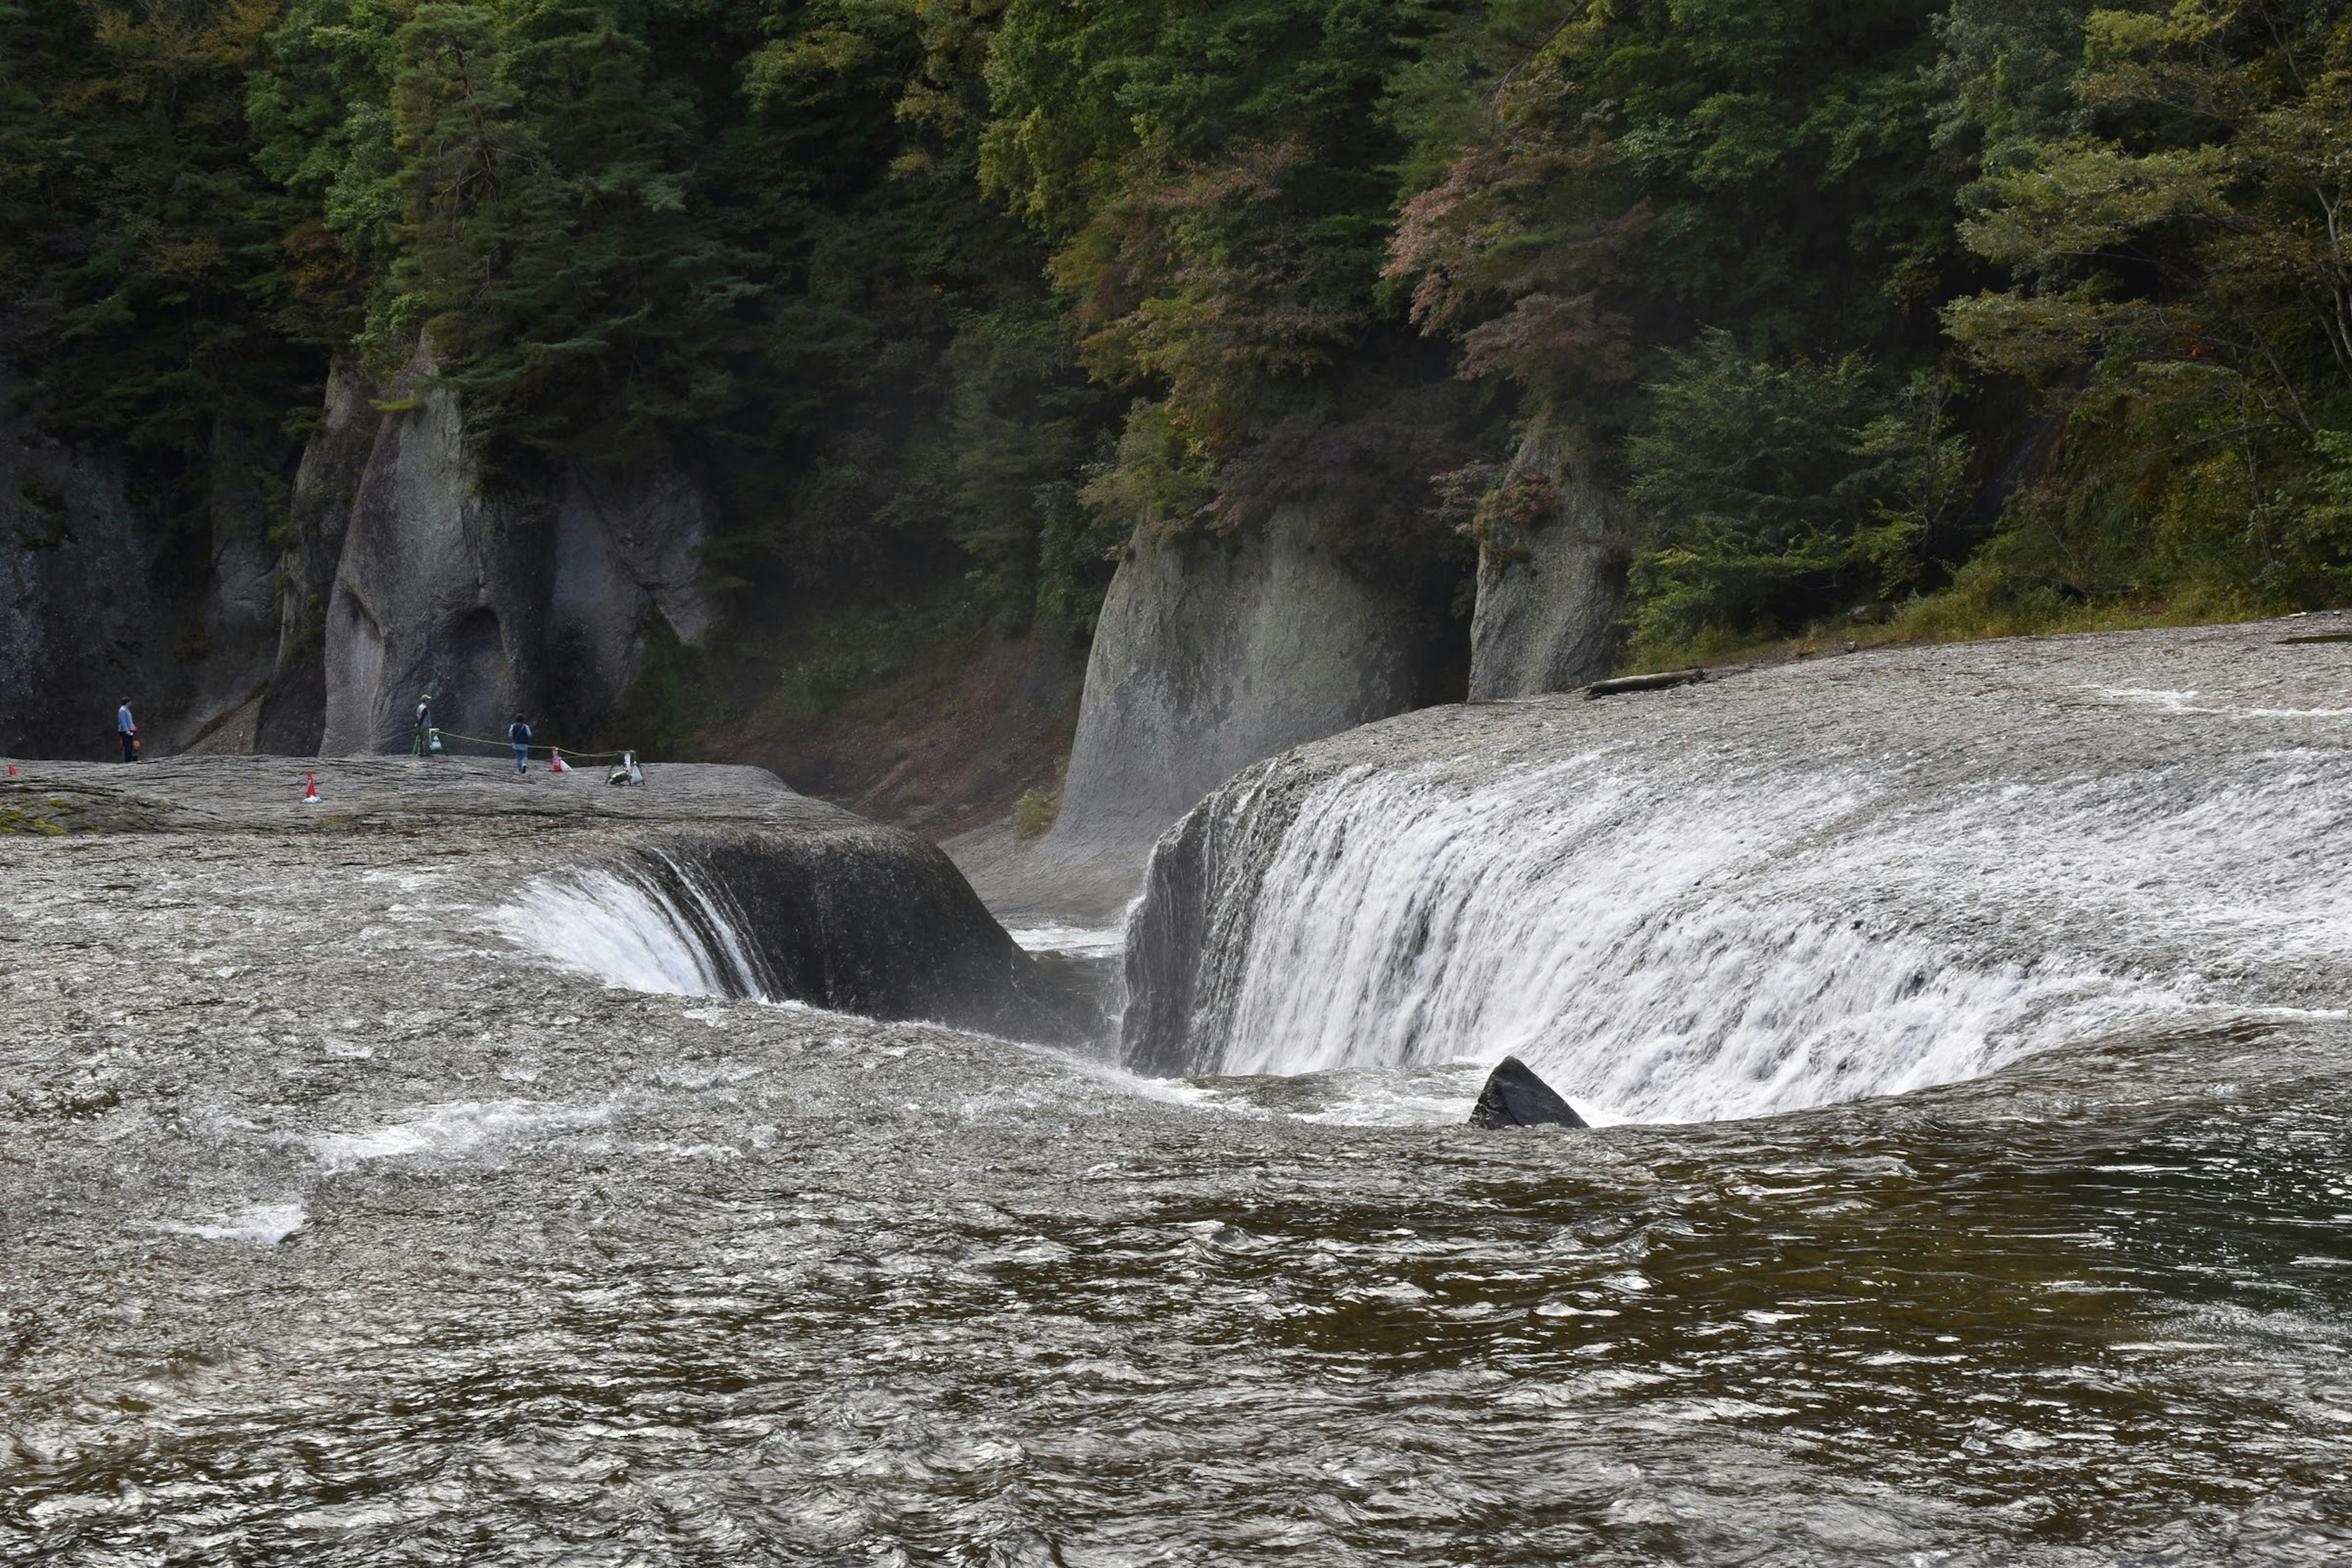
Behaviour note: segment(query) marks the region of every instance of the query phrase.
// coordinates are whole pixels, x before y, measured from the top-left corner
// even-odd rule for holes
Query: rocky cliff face
[[[113,752],[114,708],[128,697],[144,722],[161,681],[168,675],[172,625],[160,613],[151,580],[152,544],[127,496],[122,465],[107,455],[83,452],[42,437],[9,405],[7,386],[0,384],[0,751],[15,755],[104,758]]]
[[[416,698],[430,692],[439,723],[452,731],[497,738],[518,712],[544,726],[552,713],[584,730],[607,710],[633,676],[656,615],[688,645],[706,637],[715,617],[695,578],[707,505],[691,479],[667,469],[618,480],[575,463],[543,487],[488,487],[457,402],[422,354],[379,396],[358,375],[340,379],[297,486],[306,521],[288,576],[298,584],[333,559],[321,614],[317,589],[289,588],[281,674],[283,722],[271,726],[269,748],[346,754],[395,746],[406,738]],[[315,689],[318,731],[309,749],[299,744]],[[316,678],[310,674],[309,626],[316,625]]]
[[[207,569],[193,615],[184,683],[160,720],[173,752],[251,752],[257,746],[260,718],[275,672],[280,636],[280,545],[272,536],[272,520],[263,486],[276,463],[250,437],[220,419],[213,431],[209,499],[210,544]]]
[[[1032,901],[1118,905],[1134,891],[1152,842],[1204,795],[1247,764],[1296,745],[1441,699],[1444,692],[1444,626],[1402,588],[1371,579],[1341,560],[1328,544],[1329,518],[1307,505],[1282,506],[1262,530],[1230,537],[1155,541],[1139,530],[1130,555],[1118,568],[1096,628],[1060,811],[1045,838],[1016,865],[978,869],[982,890],[1003,909]]]
[[[431,366],[420,354],[380,402],[385,413],[356,488],[324,623],[325,708],[321,753],[352,754],[378,750],[404,737],[416,696],[430,690],[445,727],[495,738],[516,710],[539,706],[541,690],[541,632],[545,578],[531,517],[514,502],[485,494],[455,396],[431,379]]]
[[[697,582],[699,550],[709,535],[708,504],[698,486],[679,471],[665,470],[617,479],[574,465],[564,472],[555,510],[550,632],[551,703],[557,711],[585,721],[603,714],[619,699],[637,668],[657,616],[688,646],[699,646],[714,628],[715,609]]]
[[[324,732],[327,702],[326,634],[328,614],[350,518],[386,416],[375,405],[384,393],[374,378],[352,367],[338,366],[330,374],[320,424],[305,447],[288,504],[292,542],[283,553],[280,565],[276,667],[257,715],[255,750],[267,753],[306,755],[318,753]]]
[[[1482,527],[1469,691],[1474,700],[1516,698],[1569,689],[1607,675],[1612,662],[1611,629],[1623,591],[1634,530],[1622,501],[1594,479],[1571,441],[1557,427],[1539,422],[1523,442]]]

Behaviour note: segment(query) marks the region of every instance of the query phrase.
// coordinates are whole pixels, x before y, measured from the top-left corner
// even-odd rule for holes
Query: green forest
[[[2114,10],[2059,0],[0,0],[0,294],[12,384],[50,433],[123,448],[152,512],[200,534],[224,428],[282,490],[338,360],[392,374],[427,341],[499,471],[524,476],[564,453],[686,454],[714,481],[725,522],[705,570],[740,605],[813,592],[1085,636],[1119,551],[1137,531],[1247,530],[1289,496],[1348,497],[1349,548],[1464,594],[1480,533],[1521,501],[1501,476],[1531,422],[1559,428],[1640,521],[1622,629],[1629,667],[1723,652],[1872,609],[1917,636],[2222,616],[2346,602],[2352,552],[2352,14],[2332,0],[2209,0]]]

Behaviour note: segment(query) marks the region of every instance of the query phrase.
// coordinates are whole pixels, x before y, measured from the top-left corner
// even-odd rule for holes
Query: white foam
[[[721,938],[721,951],[713,952],[681,909],[663,890],[645,879],[593,867],[563,876],[533,879],[515,900],[492,911],[490,921],[519,944],[571,971],[594,976],[624,989],[663,994],[728,995],[731,978],[745,991],[751,970],[731,925],[690,877],[684,882]]]
[[[1707,783],[1599,751],[1465,781],[1442,768],[1349,771],[1310,789],[1266,867],[1239,952],[1206,954],[1231,1006],[1221,1070],[1230,1074],[1292,1074],[1520,1055],[1594,1121],[1701,1120],[1753,1115],[1962,1080],[2047,1046],[2197,1007],[2212,994],[2200,971],[2237,973],[2352,952],[2341,782],[2319,764],[2281,765],[2159,795],[2142,778],[1928,794],[1880,775],[1721,770]]]
[[[1028,952],[1062,952],[1089,956],[1107,956],[1118,954],[1124,943],[1124,925],[1097,928],[1058,924],[1030,925],[1007,927],[1016,944]]]
[[[518,1100],[457,1102],[422,1108],[402,1120],[359,1131],[320,1134],[306,1140],[310,1150],[328,1173],[351,1169],[372,1161],[420,1157],[459,1158],[487,1151],[499,1152],[540,1136],[601,1124],[614,1114],[611,1103],[584,1106]]]
[[[236,1212],[199,1222],[160,1222],[153,1228],[162,1232],[205,1239],[232,1241],[261,1246],[275,1246],[301,1227],[307,1216],[300,1203],[255,1204]]]

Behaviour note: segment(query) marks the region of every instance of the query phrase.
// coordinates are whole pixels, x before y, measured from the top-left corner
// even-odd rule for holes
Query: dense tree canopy
[[[695,462],[722,498],[713,580],[962,595],[1017,625],[1039,616],[1082,631],[1129,531],[1244,530],[1289,500],[1318,500],[1328,534],[1373,564],[1457,582],[1477,494],[1530,420],[1570,432],[1579,464],[1625,497],[1642,528],[1626,630],[1648,655],[1788,632],[1861,601],[1928,595],[2024,615],[2113,603],[2261,608],[2342,598],[2352,542],[2352,260],[2344,234],[2352,24],[2336,0],[2202,0],[2113,10],[2009,0],[0,0],[0,282],[12,391],[58,435],[121,446],[162,517],[196,535],[225,452],[282,487],[330,365],[432,365],[510,475],[562,460]]]

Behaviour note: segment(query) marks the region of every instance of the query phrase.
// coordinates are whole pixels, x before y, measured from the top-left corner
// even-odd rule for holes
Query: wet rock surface
[[[1030,1039],[1075,1040],[1087,1030],[990,915],[935,845],[795,794],[760,768],[719,765],[649,765],[644,786],[614,787],[589,767],[562,776],[471,760],[190,758],[151,765],[24,763],[18,780],[0,780],[0,834],[71,839],[58,853],[85,852],[76,834],[141,834],[159,871],[182,859],[191,835],[216,835],[284,868],[338,882],[349,868],[465,859],[483,908],[518,907],[547,919],[540,955],[566,959],[565,905],[583,900],[581,875],[625,865],[656,893],[656,904],[621,914],[709,946],[740,943],[751,959],[740,974],[713,971],[719,989],[892,1018],[929,1018]],[[350,918],[333,904],[303,900],[285,916],[299,955],[305,934],[344,931]],[[316,776],[320,804],[303,804],[306,779]]]
[[[1583,1128],[1588,1125],[1570,1105],[1516,1057],[1507,1057],[1488,1076],[1470,1113],[1469,1124],[1486,1130],[1544,1126]]]
[[[2339,1017],[2263,1010],[2047,1053],[1991,1078],[1917,1095],[1705,1127],[1608,1127],[1573,1139],[1494,1136],[1463,1125],[1479,1069],[1141,1083],[1082,1058],[933,1026],[730,998],[624,991],[516,948],[498,913],[530,879],[625,838],[838,820],[756,774],[650,770],[643,791],[485,773],[465,785],[392,762],[318,766],[324,805],[297,807],[303,764],[267,759],[30,772],[0,860],[0,1560],[31,1568],[102,1563],[658,1565],[1033,1562],[1559,1564],[2332,1564],[2352,1542],[2341,1480],[2352,1271],[2333,1256],[2352,1140],[2352,1047]]]

